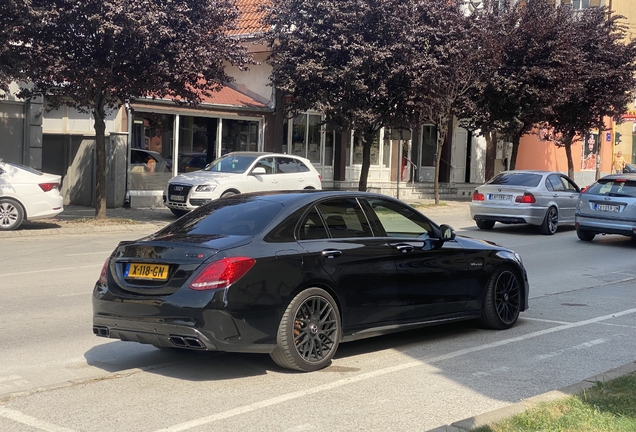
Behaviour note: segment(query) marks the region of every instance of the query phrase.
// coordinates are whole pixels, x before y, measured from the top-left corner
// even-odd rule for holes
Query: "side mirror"
[[[442,240],[446,241],[447,240],[454,240],[456,236],[456,234],[452,227],[448,225],[444,224],[440,226],[442,236]]]
[[[257,167],[253,169],[251,173],[253,175],[265,175],[266,173],[266,171],[264,167]]]

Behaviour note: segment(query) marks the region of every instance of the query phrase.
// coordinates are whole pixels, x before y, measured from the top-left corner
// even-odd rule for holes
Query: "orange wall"
[[[567,158],[565,148],[560,148],[555,145],[553,141],[542,141],[536,133],[528,134],[521,138],[516,161],[516,169],[541,170],[559,171],[564,173],[568,172]],[[601,173],[606,174],[611,173],[611,168],[613,153],[613,145],[611,141],[606,141],[606,134],[612,132],[610,127],[608,131],[600,131],[601,147]],[[574,170],[576,172],[582,171],[582,141],[577,141],[571,145]],[[585,171],[595,171],[595,167],[594,169]]]

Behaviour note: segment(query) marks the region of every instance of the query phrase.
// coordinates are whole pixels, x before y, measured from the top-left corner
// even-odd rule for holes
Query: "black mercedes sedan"
[[[529,283],[519,254],[493,243],[459,236],[447,225],[439,226],[403,202],[383,195],[357,192],[308,191],[304,192],[243,194],[216,200],[197,209],[150,236],[134,241],[121,242],[105,263],[93,293],[93,333],[99,336],[150,344],[160,348],[266,353],[281,367],[302,371],[314,371],[328,366],[340,343],[423,326],[473,319],[489,329],[507,329],[514,325],[521,311],[527,310]]]

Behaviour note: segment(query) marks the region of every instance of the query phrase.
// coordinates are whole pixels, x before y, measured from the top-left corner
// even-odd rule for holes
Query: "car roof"
[[[309,203],[318,199],[336,197],[334,198],[357,197],[362,197],[369,198],[374,197],[396,201],[396,199],[389,196],[375,193],[355,191],[311,190],[303,190],[299,191],[267,191],[239,194],[222,199],[237,200],[243,198],[261,199],[278,202],[282,204],[294,202],[301,204]]]
[[[636,173],[621,173],[619,174],[613,174],[607,175],[601,178],[600,180],[611,179],[623,179],[636,180]]]
[[[306,159],[301,156],[291,154],[287,154],[270,152],[260,152],[242,151],[233,152],[228,153],[222,157],[224,157],[232,155],[237,156],[254,156],[258,157],[263,156],[288,157],[303,159]]]

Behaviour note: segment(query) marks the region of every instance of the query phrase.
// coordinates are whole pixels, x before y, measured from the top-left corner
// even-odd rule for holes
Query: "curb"
[[[151,230],[155,231],[165,227],[168,223],[141,223],[137,224],[119,224],[95,226],[87,226],[51,228],[25,229],[21,229],[13,231],[0,232],[0,239],[7,238],[18,238],[44,236],[76,234],[83,234],[127,231],[132,232],[142,230]]]
[[[540,404],[555,401],[570,396],[575,395],[594,386],[598,382],[606,382],[636,372],[636,361],[588,378],[580,382],[560,389],[547,392],[501,408],[496,410],[458,421],[451,424],[432,429],[426,432],[466,432],[481,427],[493,424],[521,413]]]

